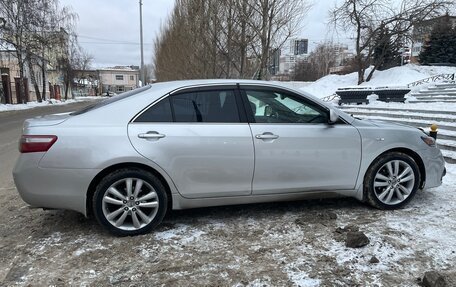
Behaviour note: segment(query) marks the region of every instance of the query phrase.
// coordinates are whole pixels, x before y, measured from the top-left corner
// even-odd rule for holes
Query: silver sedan
[[[354,197],[379,209],[392,209],[401,207],[409,202],[418,190],[439,186],[445,173],[444,160],[433,139],[420,130],[405,126],[356,119],[305,93],[266,82],[230,80],[206,80],[159,83],[121,94],[77,112],[45,116],[26,120],[20,142],[20,154],[13,172],[15,182],[22,199],[33,207],[75,210],[87,216],[93,215],[103,227],[118,235],[134,235],[149,232],[161,222],[168,209],[180,209],[222,205],[291,200],[315,197],[340,196]]]

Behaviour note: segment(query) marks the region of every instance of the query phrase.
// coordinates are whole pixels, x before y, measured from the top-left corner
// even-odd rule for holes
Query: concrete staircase
[[[423,110],[410,108],[391,108],[371,107],[367,105],[345,105],[338,107],[342,110],[356,117],[361,118],[380,120],[404,124],[429,130],[430,125],[434,123],[439,126],[437,143],[443,154],[445,159],[449,163],[456,163],[456,110],[454,111]],[[456,94],[455,97],[455,103],[456,101]]]
[[[420,90],[409,95],[415,98],[408,101],[410,103],[418,103],[441,102],[447,102],[456,103],[456,83],[440,83],[430,86],[425,89]]]

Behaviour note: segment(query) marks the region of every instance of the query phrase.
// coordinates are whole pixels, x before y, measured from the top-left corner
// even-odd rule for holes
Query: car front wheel
[[[412,199],[418,189],[420,181],[420,175],[418,166],[414,159],[404,153],[396,152],[389,152],[376,159],[376,162],[370,166],[366,174],[364,182],[364,190],[368,203],[377,208],[382,209],[394,209],[402,207]]]
[[[94,196],[93,201],[94,214],[100,224],[113,234],[120,235],[134,235],[143,234],[149,232],[161,222],[166,212],[167,206],[167,195],[164,187],[160,180],[150,173],[146,171],[137,169],[120,169],[109,174],[98,184]]]

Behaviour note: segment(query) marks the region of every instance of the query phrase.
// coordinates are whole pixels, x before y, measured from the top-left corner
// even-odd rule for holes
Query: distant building
[[[290,42],[290,54],[295,55],[299,55],[308,54],[308,39],[291,39]]]
[[[279,72],[280,67],[280,63],[281,49],[277,48],[271,51],[270,55],[269,73],[273,76],[278,74]]]
[[[134,89],[139,87],[139,67],[135,66],[114,66],[116,67],[98,69],[99,87],[101,93],[111,92],[120,93]]]
[[[456,16],[451,16],[447,14],[442,16],[419,22],[415,23],[413,29],[412,35],[412,39],[411,56],[414,57],[418,57],[422,50],[424,44],[428,38],[434,26],[440,22],[448,19],[450,22],[453,28],[456,27]]]
[[[302,55],[286,55],[280,56],[279,73],[282,74],[291,74],[295,71],[295,67],[297,63],[302,62],[307,62],[308,60],[308,55],[304,54]]]
[[[330,48],[332,52],[335,56],[335,61],[334,66],[329,68],[329,73],[332,74],[343,74],[348,70],[347,64],[348,64],[350,60],[354,59],[355,55],[355,53],[349,50],[348,45],[339,43],[331,44]]]
[[[346,62],[354,58],[355,54],[351,51],[348,49],[348,45],[344,44],[337,43],[332,45],[333,53],[335,54],[336,58],[336,66],[342,66],[346,64]]]
[[[61,60],[68,57],[68,52],[69,34],[62,28],[56,31],[44,32],[49,40],[49,46],[43,51],[32,54],[32,70],[31,72],[27,63],[23,63],[25,95],[23,97],[19,97],[18,81],[20,68],[15,49],[7,49],[0,52],[0,69],[4,83],[7,76],[11,92],[11,103],[17,103],[37,100],[36,92],[31,80],[32,74],[35,78],[42,96],[44,93],[46,98],[60,98],[64,93],[65,86],[63,82],[64,77],[60,65]],[[5,43],[1,43],[6,47],[14,47]],[[43,79],[46,84],[43,91]],[[67,94],[71,94],[71,86]],[[2,82],[2,90],[4,90]]]
[[[36,63],[42,63],[42,58],[35,55],[33,55],[34,59],[33,61],[32,72],[28,67],[28,65],[24,65],[24,86],[26,95],[24,99],[19,96],[19,75],[20,77],[19,65],[15,50],[2,50],[0,53],[0,76],[1,74],[0,83],[0,103],[8,103],[13,104],[31,101],[36,101],[36,93],[31,81],[30,78],[31,73],[33,73],[39,85],[39,88],[42,89],[42,79],[47,75],[43,75],[40,67]],[[8,91],[8,99],[5,97]]]

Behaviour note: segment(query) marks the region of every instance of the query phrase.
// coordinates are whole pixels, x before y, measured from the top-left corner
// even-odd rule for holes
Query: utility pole
[[[142,15],[142,0],[139,0],[140,19],[140,40],[141,58],[141,75],[140,75],[143,87],[146,83],[145,82],[145,76],[144,63],[143,44],[143,34]]]

